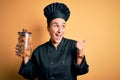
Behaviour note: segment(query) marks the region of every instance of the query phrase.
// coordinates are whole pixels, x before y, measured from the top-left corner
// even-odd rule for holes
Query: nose
[[[63,29],[60,25],[60,27],[58,27],[58,33],[62,33],[64,31],[64,27]]]
[[[58,27],[58,33],[61,33],[62,31],[61,27]]]

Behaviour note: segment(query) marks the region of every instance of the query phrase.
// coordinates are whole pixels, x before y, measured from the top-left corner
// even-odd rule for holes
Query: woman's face
[[[50,27],[49,25],[48,29],[51,39],[51,41],[56,44],[59,44],[64,34],[64,31],[66,24],[65,20],[61,18],[57,18],[53,19],[50,23]]]

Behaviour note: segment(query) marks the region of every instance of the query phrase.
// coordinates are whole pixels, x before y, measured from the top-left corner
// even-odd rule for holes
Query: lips
[[[59,40],[60,40],[62,35],[58,34],[55,34],[56,39]]]

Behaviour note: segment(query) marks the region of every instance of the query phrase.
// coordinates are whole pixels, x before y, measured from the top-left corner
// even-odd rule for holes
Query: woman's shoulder
[[[45,47],[47,47],[45,46],[49,43],[47,42],[44,43],[39,45],[34,49],[43,49]]]
[[[47,42],[44,43],[39,45],[33,50],[34,53],[39,52],[45,49],[46,49],[46,45],[49,43]]]
[[[76,43],[77,41],[73,39],[67,38],[63,38],[65,42],[69,42]]]

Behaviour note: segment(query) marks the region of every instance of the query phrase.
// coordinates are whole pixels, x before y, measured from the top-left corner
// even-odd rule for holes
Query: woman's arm
[[[34,55],[33,54],[30,61],[29,57],[25,57],[24,56],[23,61],[20,68],[19,73],[21,75],[25,78],[32,80],[33,80],[37,77],[38,73],[35,66],[36,59]]]
[[[73,63],[72,70],[75,76],[76,75],[77,76],[78,75],[82,75],[86,73],[88,73],[89,69],[89,65],[87,63],[84,52],[83,53],[84,47],[84,45],[85,41],[80,42],[79,40],[77,43],[76,41],[76,47],[75,48],[77,49],[74,49],[73,60],[73,61],[72,65]]]

